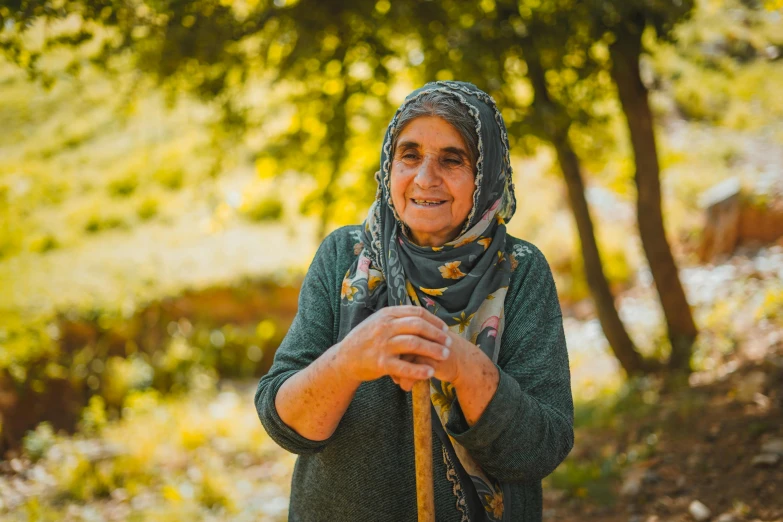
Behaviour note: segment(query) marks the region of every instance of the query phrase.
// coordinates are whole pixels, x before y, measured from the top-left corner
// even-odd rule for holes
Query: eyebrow
[[[450,146],[449,147],[445,147],[439,150],[442,152],[454,153],[459,155],[464,158],[469,158],[468,154],[463,148]],[[398,150],[405,150],[413,148],[418,148],[421,146],[418,142],[410,141],[406,141],[398,144]]]

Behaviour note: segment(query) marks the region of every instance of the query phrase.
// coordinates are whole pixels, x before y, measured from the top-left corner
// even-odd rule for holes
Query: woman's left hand
[[[447,332],[452,341],[449,356],[444,360],[437,361],[427,357],[415,355],[407,355],[402,357],[418,364],[426,364],[434,369],[434,377],[444,382],[448,382],[453,385],[459,399],[462,412],[469,426],[473,426],[478,420],[496,392],[500,377],[499,371],[493,362],[482,352],[480,348],[457,334]],[[410,391],[416,381],[404,378],[395,381],[403,390]]]
[[[453,384],[458,380],[465,361],[469,359],[472,353],[480,349],[462,337],[452,332],[447,332],[452,341],[450,348],[450,354],[445,360],[439,361],[427,357],[411,355],[401,356],[402,359],[419,364],[427,364],[435,370],[434,377],[441,381],[449,382]],[[416,381],[408,379],[401,379],[393,378],[393,381],[406,391],[410,391]]]

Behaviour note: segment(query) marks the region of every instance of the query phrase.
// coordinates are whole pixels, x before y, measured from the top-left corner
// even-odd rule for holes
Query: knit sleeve
[[[573,406],[570,382],[570,372],[561,312],[551,271],[543,255],[533,247],[525,272],[511,288],[514,292],[506,302],[506,318],[498,366],[500,377],[496,392],[478,421],[472,427],[468,425],[459,407],[452,408],[446,428],[452,437],[467,449],[487,473],[502,481],[523,482],[539,481],[551,473],[565,458],[573,447]]]
[[[298,310],[289,330],[275,353],[274,361],[268,373],[260,379],[255,396],[255,404],[259,419],[271,438],[284,449],[297,454],[308,454],[320,451],[328,444],[329,440],[313,441],[302,436],[281,420],[275,405],[275,398],[279,389],[287,379],[306,367],[316,359],[333,344],[335,320],[330,288],[336,288],[335,275],[331,273],[337,260],[334,233],[322,242],[303,281],[298,300]]]

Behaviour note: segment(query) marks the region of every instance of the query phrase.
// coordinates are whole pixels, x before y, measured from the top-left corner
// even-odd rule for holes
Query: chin
[[[450,228],[446,226],[438,226],[438,223],[431,220],[416,218],[417,219],[405,220],[406,225],[410,228],[413,233],[430,235],[435,234],[443,234]]]
[[[411,238],[418,244],[424,246],[441,246],[452,239],[458,234],[458,230],[449,230],[445,227],[433,227],[431,222],[418,224],[416,220],[412,220],[406,223],[411,233]],[[415,238],[419,238],[418,242]]]

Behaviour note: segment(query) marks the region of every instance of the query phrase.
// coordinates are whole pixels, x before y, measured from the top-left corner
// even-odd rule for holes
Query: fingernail
[[[450,352],[448,348],[444,348],[442,352],[442,356],[444,359],[448,357],[450,353]]]
[[[445,343],[446,346],[449,347],[451,346],[453,342],[451,337],[449,336],[447,336]]]
[[[434,369],[430,368],[427,371],[427,376],[428,378],[433,376],[434,374]]]
[[[444,332],[448,332],[449,330],[449,328],[445,323],[442,328],[442,329]]]

